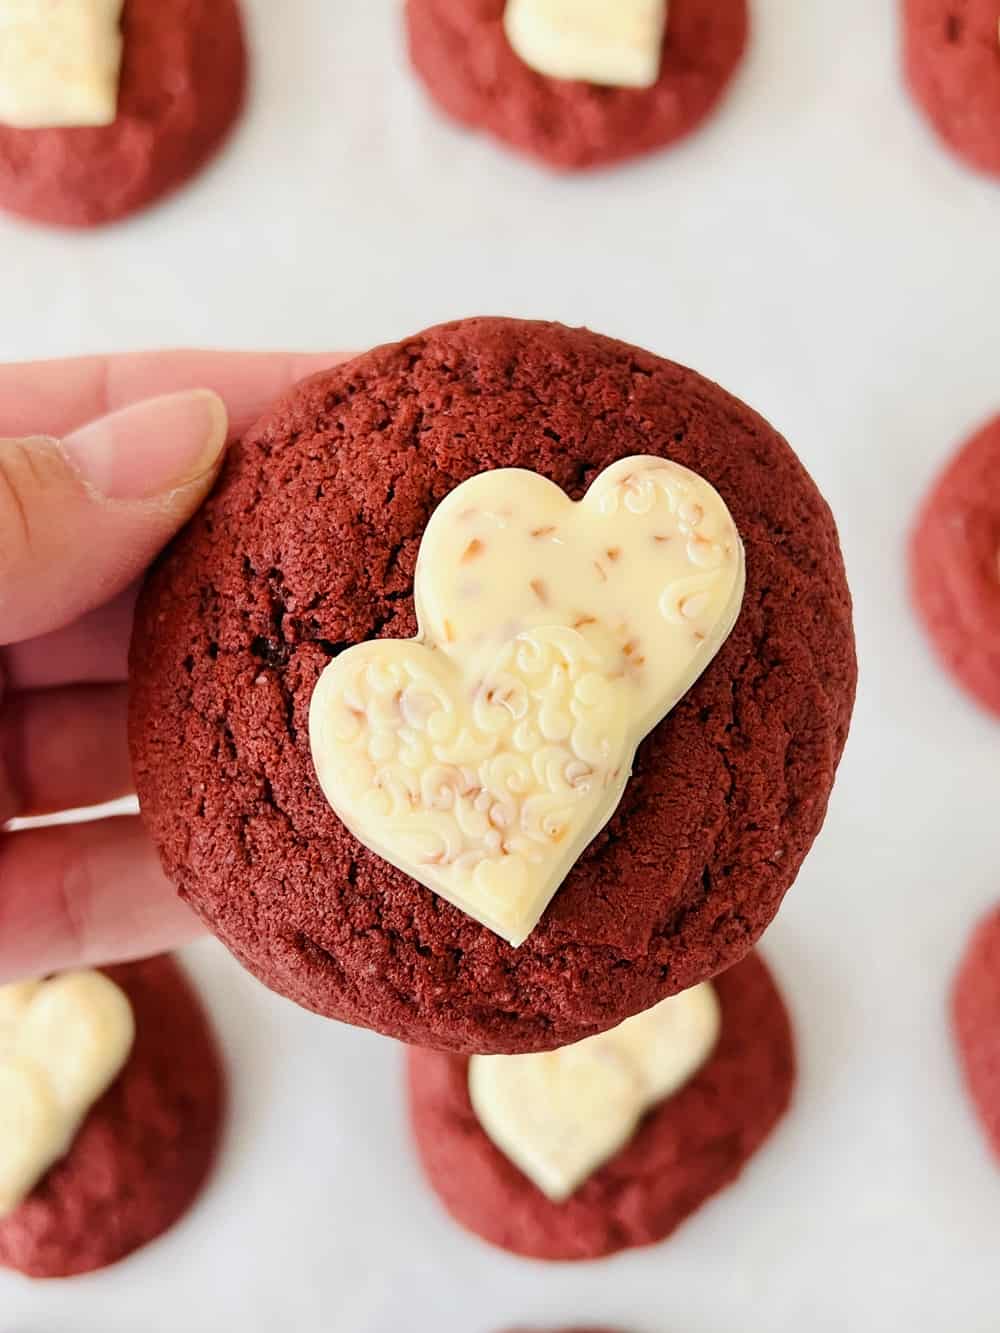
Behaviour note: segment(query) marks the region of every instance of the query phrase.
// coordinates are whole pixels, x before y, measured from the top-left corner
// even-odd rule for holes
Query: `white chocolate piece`
[[[0,988],[0,1217],[16,1209],[49,1169],[67,1153],[87,1113],[117,1077],[126,1062],[134,1041],[134,1019],[129,1001],[120,988],[99,972],[72,972],[46,982],[17,984]]]
[[[668,14],[668,0],[508,0],[504,15],[504,29],[510,45],[523,62],[540,74],[558,79],[587,82],[615,87],[649,88],[659,80],[661,55]]]
[[[729,636],[741,607],[745,581],[743,546],[727,508],[713,487],[688,469],[656,457],[634,457],[617,462],[598,477],[581,503],[572,503],[558,486],[530,471],[507,469],[483,473],[459,486],[439,505],[424,533],[414,582],[419,638],[362,643],[339,655],[322,674],[310,705],[310,738],[317,776],[333,809],[362,843],[517,947],[527,938],[570,869],[620,803],[638,744],[690,689]]]
[[[28,981],[0,986],[0,1057],[4,1054],[12,1037],[15,1028],[22,1018],[40,988],[41,983],[34,981]]]
[[[105,126],[116,119],[123,42],[120,23],[124,0],[0,0],[0,123],[23,129]]]
[[[563,1203],[592,1175],[627,1144],[645,1113],[681,1089],[706,1062],[718,1042],[722,1016],[715,990],[708,982],[666,1000],[608,1032],[551,1053],[508,1056],[472,1056],[469,1065],[469,1095],[481,1127],[498,1148],[551,1200]]]

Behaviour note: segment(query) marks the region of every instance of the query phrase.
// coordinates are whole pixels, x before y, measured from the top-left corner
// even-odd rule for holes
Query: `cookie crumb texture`
[[[1000,716],[1000,416],[977,433],[955,456],[933,487],[923,505],[912,536],[910,550],[911,586],[914,602],[940,658],[949,671],[985,708]]]
[[[849,721],[856,679],[850,604],[834,523],[821,497],[786,443],[756,413],[690,370],[608,338],[551,324],[481,318],[441,327],[360,357],[301,385],[231,450],[215,494],[152,571],[139,601],[131,659],[131,750],[144,817],[179,892],[261,981],[308,1008],[421,1045],[467,1053],[549,1050],[599,1032],[740,960],[769,923],[821,825]],[[471,474],[506,465],[535,469],[579,500],[595,476],[617,459],[642,452],[672,458],[709,479],[727,501],[747,547],[748,593],[735,631],[699,683],[644,742],[619,809],[574,867],[528,942],[517,950],[359,844],[328,806],[313,770],[307,721],[313,688],[330,659],[360,640],[414,635],[413,579],[421,538],[434,506]]]
[[[791,1027],[784,1004],[762,960],[753,955],[715,981],[723,1011],[722,1035],[713,1056],[681,1091],[650,1113],[628,1145],[586,1181],[566,1203],[552,1203],[498,1149],[479,1126],[468,1095],[468,1058],[414,1049],[408,1056],[411,1116],[418,1151],[429,1182],[455,1220],[490,1243],[522,1256],[548,1260],[590,1260],[663,1240],[714,1194],[734,1181],[789,1107],[795,1079],[795,1057]]]
[[[124,48],[117,119],[106,127],[22,130],[0,124],[0,208],[41,223],[72,227],[91,227],[119,220],[151,204],[189,179],[218,148],[243,108],[246,78],[246,57],[240,12],[234,0],[126,0],[123,15]]]
[[[553,79],[535,72],[515,54],[502,28],[506,0],[407,0],[406,12],[411,60],[432,96],[451,117],[472,128],[483,130],[556,168],[577,169],[613,163],[666,146],[692,132],[714,109],[741,60],[747,43],[749,23],[746,0],[671,0],[659,81],[649,89],[613,88]]]
[[[967,1087],[984,1127],[993,1151],[1000,1162],[1000,905],[977,928],[961,967],[954,990],[953,1003],[954,1024]]]
[[[35,1278],[72,1277],[111,1265],[158,1237],[189,1209],[202,1187],[215,1157],[224,1110],[224,1080],[216,1045],[200,1003],[176,963],[163,957],[101,970],[127,994],[136,1018],[136,1040],[124,1070],[87,1116],[69,1154],[49,1171],[24,1203],[0,1222],[0,1264]]]
[[[905,70],[912,92],[941,138],[966,161],[982,171],[1000,175],[1000,11],[995,0],[904,0],[903,28]]]

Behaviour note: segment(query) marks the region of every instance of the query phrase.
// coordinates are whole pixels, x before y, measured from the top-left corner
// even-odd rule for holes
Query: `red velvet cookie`
[[[318,1012],[429,1047],[465,1053],[553,1049],[607,1028],[740,960],[773,917],[822,823],[850,719],[856,676],[851,608],[834,522],[816,488],[785,441],[752,410],[690,370],[620,342],[551,324],[480,318],[447,325],[369,353],[302,384],[231,450],[215,494],[152,571],[138,604],[131,658],[131,751],[145,822],[181,895],[264,984]],[[413,572],[424,529],[437,504],[470,475],[500,467],[533,468],[578,500],[598,473],[616,460],[644,452],[672,458],[714,483],[731,510],[747,550],[748,590],[736,630],[695,687],[643,743],[617,813],[575,864],[536,930],[516,949],[360,844],[333,812],[318,785],[310,751],[309,710],[314,687],[329,661],[354,643],[414,635]]]
[[[50,1170],[21,1206],[0,1221],[0,1264],[39,1279],[74,1276],[111,1265],[161,1235],[189,1209],[202,1188],[216,1153],[224,1107],[224,1079],[214,1038],[198,1000],[178,966],[168,957],[102,969],[129,996],[137,1030],[133,1050],[121,1074],[87,1116],[68,1155]]]
[[[939,655],[956,679],[986,708],[1000,715],[1000,440],[1000,416],[977,433],[951,461],[933,487],[920,512],[910,544],[912,596]]]
[[[411,1116],[418,1152],[430,1183],[455,1221],[493,1244],[522,1256],[550,1260],[589,1260],[663,1240],[715,1193],[734,1181],[789,1107],[795,1076],[795,1059],[790,1020],[772,978],[758,956],[752,955],[715,981],[722,1009],[722,1030],[718,1045],[707,1063],[681,1090],[648,1114],[627,1146],[590,1177],[565,1203],[553,1203],[497,1148],[478,1123],[468,1092],[468,1058],[413,1049],[408,1055]]]
[[[124,48],[117,118],[109,127],[17,129],[0,124],[0,207],[38,222],[75,227],[89,227],[119,220],[143,208],[184,183],[215,153],[242,109],[246,79],[246,51],[237,0],[126,0],[123,15]]]
[[[1000,14],[995,0],[903,0],[903,20],[905,70],[912,92],[941,138],[974,167],[1000,175]]]
[[[968,1090],[985,1128],[989,1142],[996,1156],[1000,1159],[1000,906],[992,911],[976,930],[959,971],[953,994],[953,1013],[955,1029]]]
[[[659,81],[651,88],[615,88],[545,77],[525,64],[508,42],[502,23],[506,0],[407,0],[406,11],[411,61],[433,97],[449,115],[471,128],[485,130],[516,148],[558,168],[577,169],[612,163],[670,145],[695,129],[714,109],[740,62],[747,42],[749,21],[746,0],[671,0]]]

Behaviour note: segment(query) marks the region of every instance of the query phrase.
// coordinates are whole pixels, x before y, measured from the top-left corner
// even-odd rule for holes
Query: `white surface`
[[[964,433],[998,408],[999,191],[941,153],[900,91],[891,2],[757,0],[753,52],[732,96],[708,130],[678,151],[612,174],[556,181],[439,121],[403,68],[392,0],[255,0],[249,5],[259,65],[250,116],[229,154],[193,189],[129,227],[82,237],[0,224],[3,282],[0,356],[16,357],[170,344],[362,346],[462,314],[511,312],[587,323],[690,363],[749,400],[786,432],[828,496],[840,521],[856,598],[863,680],[855,727],[826,830],[765,945],[798,1020],[803,1075],[794,1112],[737,1186],[701,1212],[666,1246],[574,1270],[526,1263],[492,1252],[451,1225],[421,1183],[407,1143],[396,1047],[302,1014],[258,988],[212,944],[194,950],[194,964],[214,1007],[233,1071],[234,1116],[221,1171],[195,1214],[164,1241],[115,1271],[60,1287],[0,1278],[0,1333],[273,1333],[488,1333],[512,1322],[610,1321],[643,1333],[833,1330],[993,1333],[1000,1319],[1000,1182],[960,1090],[946,1022],[946,990],[970,924],[997,894],[996,726],[972,710],[933,665],[904,603],[902,545],[912,509],[936,467]]]

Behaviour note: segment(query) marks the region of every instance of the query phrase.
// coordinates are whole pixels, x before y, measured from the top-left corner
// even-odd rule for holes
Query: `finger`
[[[156,854],[138,819],[128,818],[14,833],[0,840],[0,983],[60,970],[143,957],[178,947],[203,933],[197,918],[180,900],[163,875]]]
[[[61,627],[121,592],[138,575],[205,498],[218,473],[227,433],[227,415],[222,401],[212,392],[198,390],[161,398],[145,400],[63,437],[0,440],[0,644],[22,641]]]
[[[0,791],[8,791],[9,808],[0,807],[0,825],[16,817],[37,815],[99,804],[132,793],[133,787],[126,739],[127,690],[124,685],[88,686],[7,695],[0,717],[0,773]]]
[[[12,438],[43,434],[59,437],[72,432],[85,423],[139,401],[196,388],[211,388],[227,403],[233,436],[240,434],[269,408],[275,399],[302,378],[349,358],[343,353],[295,354],[195,351],[170,351],[25,363],[0,366],[0,437]]]
[[[4,666],[10,690],[23,691],[75,684],[123,682],[127,679],[128,646],[139,584],[132,584],[123,594],[68,626],[21,644],[15,644],[4,650]]]

